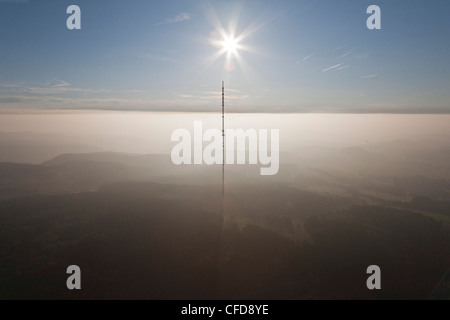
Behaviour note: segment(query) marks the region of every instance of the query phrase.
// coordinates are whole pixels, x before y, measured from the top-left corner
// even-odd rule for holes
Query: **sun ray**
[[[260,52],[246,43],[249,37],[263,28],[269,23],[273,21],[272,17],[262,16],[256,21],[252,22],[240,31],[239,18],[241,14],[239,9],[234,15],[228,19],[228,24],[224,25],[221,20],[211,6],[207,6],[206,18],[214,29],[210,34],[208,40],[211,46],[218,50],[206,58],[203,63],[206,68],[210,67],[218,61],[223,59],[223,70],[229,74],[238,68],[246,79],[254,74],[245,60],[246,53],[257,54],[259,56]]]

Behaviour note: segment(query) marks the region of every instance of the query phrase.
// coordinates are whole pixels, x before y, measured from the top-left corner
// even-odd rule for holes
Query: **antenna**
[[[222,174],[222,194],[223,198],[222,205],[222,210],[224,214],[224,206],[225,186],[225,96],[224,81],[222,81],[222,133],[223,153]]]

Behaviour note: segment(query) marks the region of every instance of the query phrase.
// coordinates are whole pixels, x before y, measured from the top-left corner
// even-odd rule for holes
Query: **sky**
[[[339,1],[323,0],[230,0],[212,1],[190,0],[152,1],[126,0],[58,0],[0,0],[0,110],[41,109],[93,109],[153,111],[220,111],[221,97],[221,80],[226,81],[227,109],[234,112],[303,113],[450,113],[450,2],[446,0],[343,0]],[[69,5],[78,5],[81,10],[81,30],[69,30],[65,24],[69,16],[66,12]],[[373,4],[381,8],[381,30],[369,30],[366,25],[368,7]],[[239,39],[235,51],[219,56],[223,36]]]

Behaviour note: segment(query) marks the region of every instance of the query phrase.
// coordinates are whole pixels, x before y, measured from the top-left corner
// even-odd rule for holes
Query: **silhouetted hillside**
[[[409,211],[375,207],[356,207],[338,212],[311,215],[304,220],[304,226],[310,241],[294,241],[280,233],[258,225],[249,218],[244,226],[240,225],[238,212],[224,220],[222,216],[202,210],[203,200],[189,197],[192,187],[175,187],[175,193],[186,189],[186,199],[164,199],[164,190],[170,191],[171,186],[150,186],[146,189],[140,185],[126,184],[97,192],[52,196],[37,196],[0,202],[0,242],[2,254],[0,264],[1,298],[102,298],[187,299],[211,298],[246,299],[362,298],[427,298],[447,270],[450,262],[449,232],[434,220]],[[65,287],[65,269],[74,263],[82,268],[83,288],[80,292],[69,292]],[[378,264],[383,269],[383,291],[370,293],[365,286],[367,266]]]

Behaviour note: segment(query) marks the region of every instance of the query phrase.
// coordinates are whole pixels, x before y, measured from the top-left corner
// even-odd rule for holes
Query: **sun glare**
[[[206,65],[211,65],[225,55],[224,68],[228,71],[233,71],[237,66],[241,69],[245,75],[250,71],[244,60],[243,56],[246,52],[257,53],[254,49],[245,44],[247,38],[264,26],[264,23],[260,24],[252,23],[242,32],[238,33],[237,30],[238,21],[236,17],[230,19],[229,23],[229,27],[225,29],[214,11],[210,11],[208,17],[214,29],[210,35],[209,41],[212,46],[218,49],[215,53],[208,57],[205,61]]]
[[[227,56],[226,57],[224,69],[228,71],[233,71],[236,66],[235,61],[242,67],[243,63],[244,63],[240,53],[241,50],[245,52],[246,48],[240,44],[240,40],[242,40],[242,37],[235,37],[233,32],[227,33],[222,28],[218,34],[220,37],[211,41],[212,44],[220,50],[215,53],[211,60],[215,60],[219,58],[223,55]]]
[[[233,37],[229,37],[225,39],[224,38],[223,47],[229,55],[230,54],[236,54],[239,46],[238,41]]]

